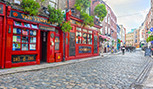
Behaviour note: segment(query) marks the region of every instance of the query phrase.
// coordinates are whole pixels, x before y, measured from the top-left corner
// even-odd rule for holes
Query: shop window
[[[13,28],[13,40],[12,38],[13,42],[12,49],[14,51],[25,51],[32,50],[36,50],[36,44],[37,36],[36,38],[37,32],[36,30],[22,29],[17,28]]]
[[[76,32],[76,42],[77,44],[81,44],[81,32]]]
[[[87,32],[87,30],[85,29],[82,30],[85,32]]]
[[[82,42],[83,44],[87,44],[87,34],[85,33],[83,33],[83,34],[82,38],[83,36]]]

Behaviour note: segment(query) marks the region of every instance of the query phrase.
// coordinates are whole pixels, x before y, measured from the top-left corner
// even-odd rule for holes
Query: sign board
[[[153,32],[153,28],[150,28],[150,31]]]
[[[79,46],[79,53],[91,53],[91,47],[87,46]]]
[[[51,25],[51,22],[48,21],[48,19],[36,16],[31,16],[20,12],[11,10],[10,14],[11,12],[10,17],[12,17],[25,20],[35,22],[44,24],[49,25]]]
[[[39,25],[39,29],[43,30],[54,31],[55,31],[55,28],[54,27],[50,27]]]
[[[12,63],[17,63],[30,62],[36,61],[36,55],[12,55]]]

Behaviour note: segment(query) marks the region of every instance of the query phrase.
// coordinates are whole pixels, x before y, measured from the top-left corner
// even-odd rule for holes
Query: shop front
[[[26,13],[23,12],[12,8],[8,6],[7,15],[6,42],[6,53],[5,68],[8,68],[22,66],[28,65],[39,64],[43,62],[51,63],[52,62],[57,62],[62,60],[62,47],[61,49],[62,42],[62,38],[61,37],[63,33],[62,32],[59,28],[49,22],[47,18],[40,16],[31,16]]]
[[[70,60],[75,59],[88,57],[97,56],[99,55],[99,44],[98,29],[102,28],[100,26],[96,26],[96,25],[93,27],[92,28],[88,26],[83,27],[82,24],[83,21],[82,20],[67,13],[67,21],[70,21],[72,28],[72,29],[68,34],[67,32],[66,40],[67,44],[66,42],[66,60]]]

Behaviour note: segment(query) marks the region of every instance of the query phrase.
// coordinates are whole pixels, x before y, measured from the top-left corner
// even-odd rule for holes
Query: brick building
[[[134,46],[137,48],[141,47],[140,46],[140,37],[139,33],[140,35],[140,30],[138,29],[137,28],[134,32]]]
[[[134,32],[130,32],[126,34],[126,46],[134,46]]]

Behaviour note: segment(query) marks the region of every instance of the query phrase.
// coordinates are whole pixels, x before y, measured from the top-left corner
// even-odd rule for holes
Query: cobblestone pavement
[[[141,72],[144,66],[145,62],[147,62],[148,58],[145,58],[141,52],[137,52],[133,53],[127,53],[124,55],[112,55],[108,57],[100,59],[86,61],[84,62],[67,65],[57,67],[53,68],[43,69],[38,71],[34,71],[19,73],[6,75],[0,76],[0,89],[3,88],[10,89],[14,88],[15,89],[128,89],[130,85],[134,82]]]

